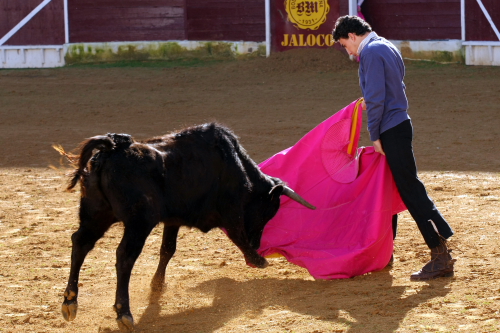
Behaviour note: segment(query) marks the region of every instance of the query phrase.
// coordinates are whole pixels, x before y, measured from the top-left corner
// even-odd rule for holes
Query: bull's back
[[[169,216],[180,218],[189,226],[199,227],[200,223],[210,216],[217,215],[218,202],[225,187],[221,182],[227,169],[223,159],[217,148],[211,144],[194,136],[187,138],[178,139],[166,152],[164,162],[165,168],[164,179],[166,200],[165,205]]]
[[[203,230],[209,229],[210,225],[217,226],[218,218],[230,210],[239,208],[249,192],[249,181],[239,156],[236,137],[226,129],[213,124],[190,128],[176,134],[151,139],[142,143],[128,141],[119,137],[113,137],[115,143],[121,140],[114,149],[99,153],[93,158],[91,172],[86,182],[90,192],[101,193],[104,200],[108,202],[117,220],[123,221],[131,216],[142,216],[162,221],[173,219],[183,221],[184,225],[199,228]]]
[[[117,149],[102,155],[96,162],[100,164],[99,170],[89,176],[89,185],[99,187],[103,195],[109,203],[113,212],[117,219],[122,221],[130,217],[130,215],[150,215],[159,216],[162,214],[163,192],[163,159],[161,153],[152,149],[146,145],[135,143],[124,149]]]
[[[165,179],[165,188],[168,199],[166,205],[171,215],[185,220],[188,225],[197,227],[203,230],[200,225],[217,224],[217,217],[225,213],[228,207],[239,207],[239,202],[244,199],[248,191],[247,186],[248,182],[237,153],[232,144],[232,138],[228,138],[227,129],[223,128],[216,124],[207,124],[191,128],[177,134],[165,144],[157,149],[164,151]]]

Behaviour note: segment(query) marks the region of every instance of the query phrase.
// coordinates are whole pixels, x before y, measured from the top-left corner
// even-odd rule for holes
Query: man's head
[[[356,16],[351,16],[347,15],[338,18],[335,25],[332,35],[335,42],[339,42],[347,51],[350,55],[354,55],[358,56],[357,51],[359,45],[366,35],[370,33],[372,30],[371,26],[364,20]]]

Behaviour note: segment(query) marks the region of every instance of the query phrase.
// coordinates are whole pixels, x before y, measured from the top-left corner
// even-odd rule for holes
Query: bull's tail
[[[70,173],[70,181],[67,190],[73,189],[79,181],[84,179],[88,175],[87,164],[93,155],[94,149],[101,151],[109,151],[115,147],[115,143],[110,135],[104,135],[100,136],[95,136],[84,141],[80,146],[80,155],[75,155],[65,152],[61,146],[53,146],[61,155],[65,156],[68,160],[76,169]]]
[[[111,137],[109,136],[95,136],[86,140],[81,144],[80,153],[78,160],[77,169],[71,174],[70,179],[70,183],[67,189],[69,190],[73,188],[81,178],[82,180],[88,174],[87,167],[88,162],[93,155],[94,148],[100,151],[108,151],[114,148],[115,144]]]

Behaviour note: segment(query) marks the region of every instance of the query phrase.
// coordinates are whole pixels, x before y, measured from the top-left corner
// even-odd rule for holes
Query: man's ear
[[[357,41],[356,40],[357,35],[354,33],[348,33],[349,38],[353,40],[353,41]]]

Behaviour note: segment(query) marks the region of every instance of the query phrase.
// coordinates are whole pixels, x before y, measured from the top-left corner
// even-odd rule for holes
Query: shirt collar
[[[378,37],[378,36],[373,30],[360,44],[358,47],[358,51],[357,52],[359,56],[360,54],[363,49],[368,43],[371,39]]]

